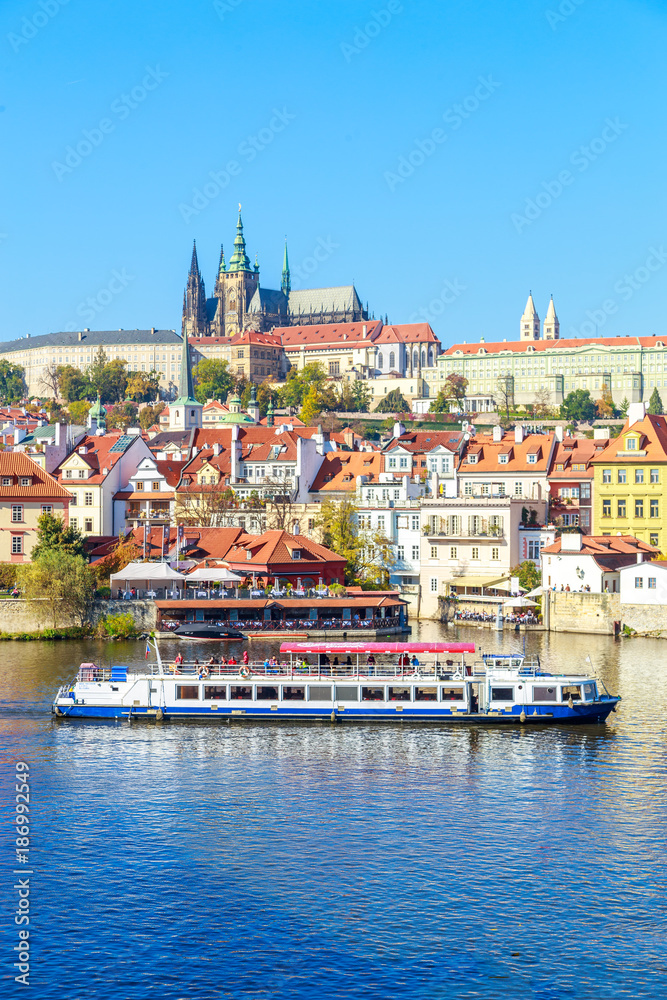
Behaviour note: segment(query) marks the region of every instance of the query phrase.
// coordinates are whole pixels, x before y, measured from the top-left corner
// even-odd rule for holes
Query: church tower
[[[245,317],[251,300],[259,284],[259,264],[252,267],[246,251],[240,204],[237,225],[237,233],[234,243],[234,250],[227,269],[219,274],[221,284],[218,309],[222,306],[221,320],[224,326],[224,336],[231,337],[245,329]]]
[[[281,290],[288,299],[291,288],[291,279],[288,259],[287,242],[285,238],[284,256],[281,280]]]
[[[530,292],[525,309],[520,322],[520,340],[524,341],[529,340],[531,341],[540,339],[540,320],[535,308],[532,292]]]
[[[224,319],[224,275],[226,271],[226,265],[223,245],[221,245],[219,264],[214,285],[214,307],[209,324],[210,332],[210,336],[220,337],[225,336]]]
[[[550,302],[543,326],[543,338],[546,340],[552,340],[559,339],[559,322],[554,305],[553,296],[551,296]]]
[[[188,335],[197,337],[208,335],[208,324],[205,288],[199,267],[195,240],[193,242],[193,248],[190,271],[184,296],[182,320],[182,336]]]
[[[202,417],[203,405],[195,399],[187,333],[185,333],[183,339],[181,365],[179,383],[179,395],[173,402],[169,403],[169,430],[188,430],[202,427]]]

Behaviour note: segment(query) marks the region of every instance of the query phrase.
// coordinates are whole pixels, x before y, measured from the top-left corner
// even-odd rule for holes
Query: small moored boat
[[[163,664],[155,642],[156,662],[135,667],[119,666],[104,668],[91,663],[82,664],[76,678],[58,692],[52,710],[57,716],[72,718],[212,718],[229,717],[379,721],[429,721],[510,724],[561,723],[601,723],[614,711],[621,698],[609,694],[600,680],[585,674],[563,675],[542,671],[538,657],[527,657],[519,653],[487,654],[478,663],[468,664],[464,655],[476,651],[473,643],[290,643],[281,645],[281,658],[243,664]]]

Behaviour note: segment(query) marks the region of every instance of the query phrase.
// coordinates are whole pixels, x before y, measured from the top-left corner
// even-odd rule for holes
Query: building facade
[[[69,524],[69,506],[73,498],[72,493],[26,455],[20,452],[0,451],[0,562],[24,563],[30,561],[31,553],[37,539],[38,518],[46,512],[61,517],[65,524]]]

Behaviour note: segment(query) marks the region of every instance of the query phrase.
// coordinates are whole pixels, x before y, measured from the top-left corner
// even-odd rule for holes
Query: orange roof
[[[379,481],[379,475],[383,470],[383,455],[379,452],[329,452],[324,455],[324,459],[311,486],[311,492],[320,491],[340,491],[351,492],[356,490],[356,476],[366,476],[369,482]]]
[[[439,345],[439,341],[428,323],[418,323],[416,324],[404,324],[383,326],[382,330],[374,342],[377,344],[392,343],[434,343]]]
[[[667,417],[660,415],[647,414],[642,420],[636,421],[630,426],[627,420],[618,437],[610,441],[607,447],[596,455],[592,460],[594,464],[618,461],[625,463],[630,461],[644,463],[648,461],[659,462],[667,462]],[[644,455],[625,450],[625,435],[629,432],[636,432],[640,434],[639,451],[645,451]]]
[[[24,498],[28,499],[32,498],[60,500],[72,500],[72,494],[66,489],[52,476],[46,472],[23,452],[16,452],[0,451],[0,499]],[[29,487],[19,485],[20,478],[31,477],[32,483]],[[12,481],[10,485],[3,485],[1,481],[10,477]]]
[[[529,435],[520,443],[515,442],[513,433],[505,434],[500,442],[493,441],[492,435],[477,435],[470,443],[459,467],[460,474],[491,473],[546,473],[554,435]],[[500,464],[498,455],[508,455],[508,461]],[[537,455],[537,462],[528,463],[528,455]],[[468,460],[471,455],[477,455],[477,460],[474,464]]]
[[[501,352],[524,353],[530,353],[558,349],[576,350],[591,345],[596,345],[606,349],[616,347],[624,347],[633,346],[645,348],[656,347],[659,343],[667,344],[667,337],[631,337],[561,339],[542,341],[509,341],[495,342],[463,343],[452,345],[444,353],[449,356],[459,353],[466,355],[489,354],[496,354]]]
[[[659,549],[631,535],[616,535],[602,536],[581,535],[581,549],[572,551],[571,555],[602,555],[617,554],[658,553]],[[566,550],[561,549],[562,535],[552,544],[543,548],[541,553],[550,554],[571,554]]]
[[[225,557],[231,568],[250,572],[264,566],[270,570],[271,564],[294,563],[292,553],[294,549],[300,550],[301,554],[299,565],[295,567],[295,571],[305,563],[305,571],[312,571],[312,567],[307,564],[318,563],[323,564],[335,562],[345,564],[345,557],[337,554],[303,535],[293,535],[283,530],[267,531],[262,535],[243,535],[229,551]],[[251,551],[251,559],[247,555],[247,551]]]
[[[456,450],[460,443],[462,432],[454,429],[450,431],[415,431],[404,434],[397,438],[393,438],[385,447],[385,453],[397,447],[401,447],[410,452],[420,454],[428,452],[438,446],[443,445],[452,451]]]
[[[310,349],[347,343],[351,345],[366,342],[370,345],[380,333],[383,325],[378,321],[368,321],[366,322],[329,324],[275,328],[273,332],[281,336],[283,349],[288,352],[298,351],[303,347]],[[367,332],[364,338],[364,328]]]
[[[549,474],[549,480],[576,480],[593,478],[594,473],[591,464],[592,459],[606,448],[609,439],[591,439],[580,437],[565,437],[563,441],[557,443]],[[583,465],[585,468],[577,468]],[[560,464],[563,468],[559,469]]]

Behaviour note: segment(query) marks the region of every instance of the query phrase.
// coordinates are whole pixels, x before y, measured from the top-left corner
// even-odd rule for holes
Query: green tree
[[[377,531],[359,534],[357,542],[358,546],[356,564],[356,575],[358,583],[367,589],[388,589],[391,573],[397,562],[396,548],[383,532]]]
[[[113,406],[107,417],[107,427],[110,429],[119,428],[125,432],[129,426],[136,426],[138,419],[138,408],[132,401],[124,401]]]
[[[445,388],[443,386],[439,391],[436,397],[431,402],[429,408],[429,413],[441,413],[449,411],[450,403],[450,398]]]
[[[18,403],[27,396],[27,387],[25,381],[25,374],[24,370],[21,366],[9,363],[5,358],[0,361],[0,402],[4,405],[10,405]]]
[[[628,409],[630,404],[626,396],[622,401],[619,408],[619,414],[623,419],[627,418]]]
[[[301,419],[306,426],[312,426],[320,416],[321,410],[320,402],[316,386],[312,385],[304,399],[302,407],[299,415]]]
[[[93,360],[86,373],[90,381],[94,394],[99,393],[103,403],[116,403],[125,398],[128,379],[127,368],[127,361],[119,358],[109,362],[104,350],[100,347],[96,353]]]
[[[66,365],[64,366],[58,366],[58,396],[66,402],[70,403],[83,400],[92,395],[93,389],[88,375],[72,365]]]
[[[569,393],[565,398],[560,408],[560,415],[562,419],[581,421],[591,421],[595,419],[597,415],[597,408],[588,390],[578,389]]]
[[[613,400],[611,388],[604,382],[601,392],[600,398],[596,403],[598,417],[603,419],[616,417],[617,412]]]
[[[448,399],[454,402],[460,408],[466,395],[468,387],[468,381],[464,376],[457,373],[450,373],[445,380],[444,388]]]
[[[154,370],[150,372],[133,372],[128,374],[125,394],[126,398],[138,402],[153,402],[159,397],[159,384],[160,374]]]
[[[526,560],[510,570],[510,575],[518,578],[520,587],[530,592],[541,584],[541,573],[539,568],[532,560]]]
[[[56,550],[61,551],[73,556],[83,556],[85,549],[84,544],[86,538],[70,525],[66,526],[62,518],[50,513],[44,513],[38,518],[37,527],[37,542],[32,551],[31,556],[33,560],[38,558],[44,553]]]
[[[352,384],[352,392],[355,403],[355,412],[369,413],[372,401],[372,393],[367,380],[357,379]]]
[[[408,403],[398,389],[394,389],[381,399],[379,403],[375,408],[374,412],[379,413],[392,413],[396,414],[409,412],[410,408]]]
[[[55,629],[61,621],[75,618],[80,625],[84,625],[94,595],[95,577],[83,557],[71,554],[58,547],[42,551],[31,563],[20,566],[17,578],[27,600],[33,603],[33,611],[38,619],[46,620],[49,616]]]
[[[514,406],[514,379],[512,375],[507,374],[499,376],[496,380],[496,394],[498,402],[498,407],[501,412],[504,411],[506,420],[509,421],[510,417],[510,411]]]
[[[88,415],[91,405],[87,400],[78,400],[80,401],[71,402],[68,406],[68,410],[70,417],[71,423],[82,426],[86,424]]]
[[[164,408],[163,402],[158,402],[154,405],[148,405],[142,408],[139,412],[139,426],[145,431],[155,424],[159,422],[159,417]]]
[[[275,409],[278,402],[279,394],[275,388],[270,378],[266,378],[257,388],[257,400],[260,410],[260,417],[265,417],[268,409],[269,403],[272,403]]]
[[[285,407],[290,406],[296,408],[301,407],[305,398],[313,385],[318,391],[328,378],[321,364],[312,361],[301,369],[292,368],[288,371],[286,380],[279,392],[279,401],[281,406]]]
[[[210,398],[224,403],[228,395],[235,389],[235,377],[229,372],[228,361],[210,358],[199,362],[193,373],[195,385],[195,398],[204,405]]]
[[[354,583],[357,577],[357,563],[359,552],[359,535],[357,521],[357,513],[358,509],[352,500],[347,498],[338,501],[326,499],[322,502],[319,515],[315,522],[315,527],[320,529],[323,545],[346,559],[345,579],[347,583]]]
[[[650,398],[649,404],[647,410],[648,413],[652,415],[661,415],[663,412],[663,406],[661,398],[657,388],[654,388]]]

